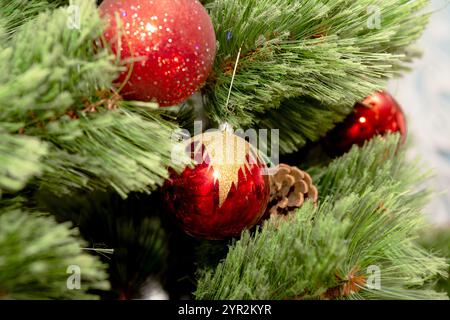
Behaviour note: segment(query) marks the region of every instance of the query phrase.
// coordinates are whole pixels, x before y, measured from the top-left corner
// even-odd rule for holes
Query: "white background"
[[[423,52],[423,57],[419,59],[412,65],[413,71],[391,82],[388,89],[403,107],[408,119],[409,137],[412,141],[411,156],[419,155],[429,167],[434,170],[435,176],[431,182],[434,190],[441,193],[426,210],[430,217],[431,221],[441,225],[445,224],[450,226],[450,94],[450,0],[432,0],[433,5],[430,9],[435,11],[431,18],[430,23],[419,44]]]

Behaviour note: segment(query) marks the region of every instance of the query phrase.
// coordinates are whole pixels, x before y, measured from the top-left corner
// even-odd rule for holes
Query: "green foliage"
[[[0,3],[0,19],[4,22],[5,26],[5,32],[10,35],[12,35],[14,31],[24,23],[32,19],[38,14],[43,11],[53,9],[60,5],[68,3],[66,0],[52,0],[48,1],[44,0],[35,0],[31,1],[27,0],[5,0]]]
[[[23,148],[0,149],[0,173],[0,179],[8,182],[9,189],[18,190],[32,177],[42,173],[41,179],[35,182],[55,192],[66,193],[74,189],[114,188],[124,197],[131,191],[149,191],[167,179],[167,167],[172,164],[175,169],[180,169],[188,162],[178,158],[180,164],[171,163],[172,146],[171,133],[178,127],[163,118],[153,105],[119,101],[114,95],[102,92],[109,91],[119,70],[114,57],[107,49],[102,49],[97,41],[102,34],[104,24],[100,18],[94,1],[73,1],[80,7],[81,19],[80,30],[67,28],[67,8],[46,11],[20,26],[0,54],[0,133],[9,141],[31,147],[27,156],[23,158]],[[23,166],[11,166],[11,163],[25,163],[29,166],[27,170],[22,171]],[[0,183],[0,187],[4,188],[4,183]],[[111,106],[117,110],[110,111]]]
[[[124,197],[131,191],[140,191],[149,192],[155,185],[163,183],[168,175],[166,165],[171,163],[171,154],[173,143],[170,142],[170,135],[176,127],[149,112],[142,111],[140,115],[125,108],[120,110],[83,116],[77,120],[69,120],[49,125],[45,133],[47,138],[53,142],[54,150],[53,157],[49,158],[46,163],[48,167],[47,173],[41,181],[42,185],[57,193],[62,193],[70,191],[72,187],[90,189],[105,189],[110,186]]]
[[[113,57],[105,50],[96,50],[93,43],[102,33],[102,23],[98,15],[96,7],[92,1],[80,1],[81,21],[81,30],[67,28],[68,13],[64,8],[42,13],[32,20],[22,25],[8,44],[8,47],[1,51],[0,71],[0,105],[2,109],[0,116],[0,122],[21,124],[26,134],[30,127],[42,126],[50,121],[54,121],[65,114],[75,104],[84,98],[94,96],[97,90],[110,87],[112,81],[117,74],[118,69],[113,64]],[[76,106],[81,109],[82,105]]]
[[[344,119],[345,115],[353,109],[349,106],[341,105],[325,105],[315,100],[299,98],[288,99],[283,102],[282,108],[276,110],[274,109],[261,116],[261,121],[257,124],[259,128],[266,129],[279,129],[279,134],[280,152],[283,154],[295,152],[309,141],[314,141],[323,136],[328,132],[329,128],[332,128],[336,122]]]
[[[71,228],[70,224],[59,224],[52,218],[41,213],[28,212],[15,206],[0,208],[0,299],[94,299],[99,298],[88,291],[95,289],[109,289],[105,268],[98,259],[90,255],[83,248],[86,244],[78,238],[78,231]],[[68,273],[69,266],[76,266],[80,268],[81,274],[81,289],[68,290],[67,283],[72,273]]]
[[[280,299],[341,298],[358,299],[362,298],[387,299],[443,298],[444,296],[423,286],[436,275],[444,275],[448,266],[444,259],[439,258],[422,249],[415,241],[419,230],[424,226],[423,216],[420,211],[426,194],[420,190],[414,191],[414,185],[423,177],[415,166],[405,162],[403,154],[398,148],[398,135],[385,138],[376,138],[363,148],[353,148],[351,152],[336,160],[315,177],[321,197],[319,208],[307,203],[285,222],[272,217],[253,237],[248,232],[238,241],[231,246],[227,258],[213,270],[201,270],[196,297],[200,299]],[[369,266],[377,266],[381,272],[381,289],[372,289],[358,282],[352,283],[352,276],[360,277],[370,284]]]
[[[166,266],[168,247],[166,234],[158,217],[147,212],[156,201],[137,209],[132,199],[123,199],[135,191],[149,193],[167,179],[169,166],[181,171],[189,159],[171,159],[174,143],[170,134],[179,127],[190,128],[195,115],[192,108],[166,111],[148,103],[122,101],[113,81],[122,69],[115,57],[102,41],[104,26],[94,0],[74,0],[81,13],[80,29],[69,29],[66,0],[11,0],[0,2],[0,198],[0,269],[0,299],[74,299],[95,298],[91,289],[109,290],[104,265],[82,248],[86,246],[69,223],[58,223],[44,212],[51,212],[60,221],[74,221],[84,237],[95,244],[116,249],[109,263],[113,288],[130,298],[150,275],[158,275]],[[203,0],[212,17],[219,45],[214,71],[203,90],[208,115],[217,123],[227,121],[234,127],[280,128],[281,151],[288,154],[323,135],[351,111],[354,102],[384,86],[386,80],[398,74],[416,54],[411,45],[421,34],[429,16],[423,10],[429,0],[336,0],[297,1],[293,0]],[[424,177],[418,167],[405,162],[396,137],[376,139],[363,148],[356,148],[325,168],[317,167],[313,173],[320,191],[320,206],[307,203],[286,221],[273,218],[253,234],[245,232],[240,240],[233,242],[225,260],[219,263],[205,255],[197,260],[201,267],[196,297],[200,299],[231,299],[394,298],[403,299],[444,297],[431,289],[437,277],[445,277],[449,264],[416,244],[416,238],[424,224],[420,210],[429,194],[418,186]],[[82,272],[82,290],[66,290],[68,265],[79,265]],[[353,278],[369,280],[368,267],[375,265],[381,269],[381,290],[371,290]],[[374,13],[367,9],[375,4],[380,11],[381,28],[369,28],[368,22]],[[229,104],[225,105],[239,48],[242,52]],[[224,251],[204,243],[195,254]],[[22,195],[24,202],[5,199]],[[51,195],[46,200],[38,197],[43,194]]]
[[[428,15],[420,12],[428,4],[428,0],[410,1],[388,0],[379,1],[365,0],[324,0],[306,1],[284,0],[226,0],[222,1],[207,1],[206,6],[210,11],[219,45],[213,76],[204,90],[209,99],[207,110],[213,120],[220,123],[226,121],[237,127],[260,126],[267,125],[284,130],[282,143],[284,151],[292,151],[303,145],[305,139],[316,140],[325,132],[331,129],[334,123],[342,118],[342,114],[348,113],[355,102],[385,86],[386,80],[394,76],[410,59],[410,46],[421,34],[428,20]],[[240,46],[242,52],[229,104],[226,105],[234,65]],[[379,9],[381,27],[371,27],[370,22],[374,20],[374,12],[368,9],[375,7]],[[275,117],[285,122],[269,123]],[[284,104],[285,99],[300,98],[294,101]],[[311,134],[310,129],[320,127],[317,133]],[[328,111],[319,116],[324,107]],[[288,116],[295,120],[287,121]]]
[[[0,196],[23,195],[26,206],[33,209],[11,209],[1,215],[0,239],[0,296],[15,299],[61,299],[96,298],[87,293],[87,289],[108,289],[104,284],[105,274],[103,265],[80,249],[85,244],[76,238],[78,234],[66,224],[58,224],[51,218],[28,212],[34,212],[34,191],[39,190],[51,193],[55,201],[58,195],[73,200],[78,191],[115,190],[123,199],[132,191],[150,192],[167,178],[169,165],[179,170],[188,162],[182,158],[176,159],[180,163],[173,163],[171,153],[174,143],[171,139],[172,132],[179,127],[175,124],[178,120],[187,122],[191,115],[187,110],[174,114],[158,110],[154,104],[124,101],[114,92],[113,83],[120,69],[114,56],[100,41],[104,26],[94,0],[76,0],[71,3],[79,6],[81,15],[80,29],[71,29],[67,27],[68,13],[65,7],[58,8],[64,1],[16,1],[8,2],[9,7],[0,14],[0,145]],[[143,219],[139,222],[117,225],[118,241],[112,233],[105,237],[119,251],[114,255],[120,279],[114,282],[126,283],[130,274],[124,261],[132,256],[127,254],[127,244],[134,243],[143,248],[154,237],[158,240],[161,230],[156,222]],[[67,265],[78,265],[82,268],[82,290],[67,290],[65,285]],[[72,213],[70,220],[79,222],[84,217],[80,211],[74,213],[67,209],[66,215]],[[0,197],[0,205],[4,207],[8,200]],[[27,246],[39,252],[32,255],[27,250]],[[112,232],[106,223],[104,233]],[[140,266],[143,261],[136,258],[135,263]],[[145,279],[138,278],[134,281],[141,284]],[[149,264],[155,260],[142,258]],[[98,222],[90,220],[96,227]],[[137,235],[131,240],[129,235]],[[161,246],[161,255],[165,252]]]
[[[57,217],[58,221],[72,221],[85,239],[89,239],[91,246],[95,248],[108,248],[114,251],[112,255],[104,256],[104,261],[108,264],[111,284],[111,296],[117,298],[121,295],[130,298],[140,297],[140,289],[150,276],[157,278],[161,276],[167,268],[168,242],[166,233],[161,223],[155,203],[159,203],[158,198],[152,200],[152,196],[140,194],[132,194],[127,199],[123,199],[117,193],[111,192],[84,192],[73,194],[69,197],[42,192],[37,195],[39,208],[48,212]]]
[[[343,233],[348,223],[339,221],[331,215],[324,214],[329,208],[329,204],[323,206],[323,213],[318,215],[311,203],[307,203],[289,223],[279,223],[275,220],[266,223],[263,229],[252,236],[247,231],[243,234],[241,239],[232,245],[225,260],[218,265],[214,272],[210,271],[204,273],[199,280],[196,295],[197,299],[290,299],[302,296],[317,296],[324,292],[332,283],[329,276],[344,258],[346,251],[343,240],[339,235]]]
[[[419,241],[422,246],[428,250],[430,250],[446,258],[446,259],[449,264],[447,271],[447,275],[443,276],[437,276],[437,281],[436,286],[436,290],[439,291],[446,292],[450,299],[450,279],[448,275],[450,274],[450,228],[447,226],[443,228],[431,228],[425,232],[423,234]]]
[[[47,154],[47,145],[43,143],[38,139],[31,137],[6,134],[0,131],[0,158],[1,165],[0,168],[0,197],[1,195],[1,190],[13,191],[17,191],[23,188],[29,179],[42,173],[42,166],[39,164],[43,156]]]

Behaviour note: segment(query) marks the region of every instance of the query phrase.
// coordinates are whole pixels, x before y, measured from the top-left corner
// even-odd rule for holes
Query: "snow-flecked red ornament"
[[[270,191],[270,183],[267,173],[267,167],[255,148],[242,138],[225,130],[200,134],[187,141],[186,146],[197,164],[192,168],[188,166],[181,174],[171,171],[170,177],[163,186],[163,195],[166,211],[176,217],[184,231],[188,234],[195,237],[213,240],[239,236],[243,230],[250,228],[259,222],[264,213],[269,201]]]
[[[168,106],[175,105],[184,101],[195,92],[205,83],[212,68],[216,51],[216,39],[214,30],[210,17],[200,2],[196,0],[104,0],[100,6],[100,13],[109,22],[104,35],[114,52],[123,61],[134,59],[134,63],[128,63],[126,71],[121,74],[117,80],[117,84],[125,84],[120,94],[129,100],[156,101],[161,106]]]
[[[367,141],[377,135],[381,135],[398,132],[401,134],[401,144],[405,141],[407,133],[407,126],[405,116],[401,107],[398,103],[390,94],[385,91],[381,91],[374,94],[355,104],[354,110],[347,118],[328,134],[325,140],[325,147],[331,155],[339,155],[350,150],[354,144],[361,146]]]

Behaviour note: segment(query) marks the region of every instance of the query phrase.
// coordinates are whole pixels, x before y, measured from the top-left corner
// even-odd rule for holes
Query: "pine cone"
[[[312,199],[316,204],[318,199],[318,190],[313,184],[312,180],[309,174],[295,167],[284,164],[280,164],[277,173],[271,176],[270,175],[271,191],[271,196],[266,215],[286,215],[291,211],[302,206],[306,199]]]

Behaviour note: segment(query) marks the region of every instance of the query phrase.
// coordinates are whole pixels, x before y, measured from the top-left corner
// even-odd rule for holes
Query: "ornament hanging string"
[[[237,57],[235,63],[230,86],[228,93],[227,100],[225,105],[225,109],[227,109],[229,104],[236,74],[241,55],[242,49],[243,44],[242,44],[239,49]],[[274,163],[271,160],[267,155],[261,154],[259,151],[258,153],[268,166],[270,168],[271,168],[275,167]],[[233,132],[233,128],[231,126],[228,122],[223,122],[219,127],[221,131]]]
[[[270,183],[268,177],[260,173],[267,167],[258,155],[257,148],[235,134],[231,125],[225,121],[219,124],[219,131],[207,132],[194,136],[190,142],[201,141],[197,145],[200,151],[204,148],[209,157],[209,163],[204,160],[193,168],[186,168],[184,172],[180,174],[173,171],[163,187],[164,202],[166,210],[177,217],[184,231],[188,234],[197,237],[211,240],[222,239],[239,236],[243,230],[253,227],[261,218],[269,201],[270,191]],[[226,103],[225,110],[228,106],[242,49],[241,45],[236,60]],[[253,162],[247,161],[247,154],[259,160]],[[242,154],[236,149],[248,151]],[[224,144],[224,140],[232,143]],[[232,159],[231,163],[227,162]]]
[[[229,101],[230,99],[233,86],[235,77],[236,75],[237,69],[241,54],[242,48],[242,44],[241,46],[239,49],[239,50],[235,64],[233,73],[230,86],[226,103],[225,108],[226,110],[228,107]]]

